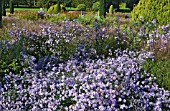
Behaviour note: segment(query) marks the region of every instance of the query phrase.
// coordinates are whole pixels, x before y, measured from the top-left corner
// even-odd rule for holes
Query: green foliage
[[[57,9],[58,5],[57,4],[52,6],[48,9],[47,13],[52,14],[56,14],[57,13]],[[64,6],[61,4],[60,5],[61,12],[64,12],[66,10]]]
[[[47,12],[50,6],[49,5],[49,0],[46,4],[46,8]]]
[[[86,8],[90,9],[90,11],[93,5],[93,3],[100,1],[98,0],[84,0],[83,3],[84,4],[86,5]]]
[[[109,14],[113,14],[113,5],[110,5],[109,12]]]
[[[77,7],[78,5],[83,3],[83,0],[72,0],[71,4],[73,7]]]
[[[86,15],[82,15],[84,16],[79,16],[78,18],[78,22],[84,25],[93,25],[91,24],[95,21],[95,17],[94,16]]]
[[[60,6],[60,0],[58,0],[57,3],[57,8],[56,12],[59,13],[60,13],[61,9],[62,8],[58,6]]]
[[[85,4],[86,6],[86,8],[91,9],[93,4],[94,3],[100,0],[71,0],[71,3],[72,7],[76,7],[80,4]]]
[[[13,14],[14,12],[14,7],[13,0],[10,0],[10,14]]]
[[[119,7],[122,8],[126,8],[126,3],[120,3]]]
[[[84,4],[80,4],[77,6],[77,10],[85,11],[86,9],[86,5]]]
[[[101,17],[105,17],[106,15],[106,0],[100,0],[100,7],[99,14]]]
[[[95,2],[92,7],[92,10],[95,11],[99,11],[100,7],[100,2]]]
[[[144,66],[144,70],[145,70],[150,73],[154,75],[157,79],[157,84],[161,87],[166,88],[164,89],[170,90],[170,60],[168,59],[156,59],[155,61],[149,60],[147,62]]]
[[[58,14],[55,16],[49,16],[47,20],[50,22],[57,23],[63,21],[66,16],[64,15],[66,14]]]
[[[14,72],[18,73],[21,67],[21,64],[20,66],[19,61],[21,61],[22,58],[21,57],[20,52],[22,51],[23,47],[19,45],[20,43],[15,44],[12,46],[11,46],[7,43],[9,46],[7,49],[6,44],[2,43],[1,42],[0,46],[4,48],[0,49],[0,58],[1,56],[0,63],[0,77],[1,75],[0,79],[5,73]]]
[[[38,0],[37,5],[42,8],[46,7],[45,6],[44,4],[46,4],[44,0]]]
[[[134,8],[132,12],[132,20],[135,21],[139,20],[140,16],[142,16],[144,21],[147,22],[149,22],[153,20],[154,19],[156,19],[157,23],[161,25],[165,24],[169,24],[170,22],[169,15],[170,17],[170,1],[168,0],[140,0],[137,6],[135,7]]]

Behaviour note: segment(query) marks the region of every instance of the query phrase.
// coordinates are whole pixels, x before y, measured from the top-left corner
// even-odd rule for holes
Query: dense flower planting
[[[107,24],[100,24],[94,23],[94,27],[92,28],[79,25],[75,22],[65,20],[60,26],[52,24],[48,26],[42,26],[42,30],[39,32],[29,32],[26,28],[20,29],[14,25],[14,30],[9,30],[11,37],[16,37],[11,41],[1,41],[0,51],[2,59],[6,59],[3,55],[10,55],[10,51],[18,49],[18,58],[15,58],[13,62],[15,63],[11,69],[0,73],[2,76],[2,81],[0,84],[0,110],[23,111],[23,110],[38,111],[70,110],[91,111],[144,111],[170,111],[170,94],[162,88],[159,88],[155,81],[156,79],[153,75],[144,71],[142,66],[146,61],[146,59],[154,59],[153,52],[148,52],[144,50],[133,50],[138,46],[144,45],[148,41],[140,42],[144,39],[149,40],[150,35],[147,37],[145,32],[141,28],[140,33],[130,32],[129,34],[118,27],[111,33]],[[129,38],[130,33],[135,37]],[[159,38],[163,35],[159,34]]]

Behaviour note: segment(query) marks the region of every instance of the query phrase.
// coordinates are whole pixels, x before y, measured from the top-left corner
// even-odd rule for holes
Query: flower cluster
[[[14,69],[8,73],[4,72],[0,86],[0,110],[5,110],[20,111],[24,110],[37,111],[41,110],[45,111],[64,110],[79,110],[83,111],[85,110],[89,111],[93,110],[100,111],[131,111],[136,110],[151,111],[149,110],[158,111],[170,111],[170,94],[162,88],[159,88],[155,81],[156,79],[153,75],[144,71],[142,66],[145,62],[146,59],[154,59],[153,53],[144,50],[136,51],[138,50],[132,51],[134,45],[138,43],[137,40],[141,40],[136,33],[127,33],[126,31],[122,31],[119,27],[111,31],[107,25],[94,23],[94,27],[87,27],[77,24],[73,21],[64,20],[62,24],[57,25],[55,24],[51,24],[47,26],[42,26],[40,32],[31,32],[24,28],[20,29],[15,26],[15,30],[9,30],[10,34],[14,39],[12,42],[8,41],[1,41],[3,45],[0,45],[0,53],[5,61],[4,54],[12,56],[10,52],[16,48],[18,49],[18,53],[21,57],[17,61],[20,66],[21,64],[21,69],[16,73]],[[142,37],[146,35],[141,28],[140,33]],[[134,38],[128,38],[130,35],[134,35]]]
[[[158,26],[160,27],[155,30],[151,32],[153,33],[149,34],[149,38],[147,42],[148,47],[152,49],[167,50],[168,50],[170,43],[169,45],[170,41],[169,43],[170,39],[170,29],[169,31],[170,27],[170,24],[169,24],[165,26]]]
[[[125,110],[152,110],[156,111],[161,110],[169,110],[170,96],[168,92],[161,88],[154,82],[155,78],[150,74],[142,70],[141,64],[146,57],[152,57],[151,53],[143,52],[135,53],[135,52],[126,50],[124,51],[116,50],[116,57],[114,58],[100,59],[96,60],[90,59],[86,59],[79,61],[74,58],[67,61],[67,62],[58,64],[58,66],[47,66],[52,68],[45,71],[41,70],[37,70],[31,66],[27,68],[24,68],[22,74],[14,74],[12,73],[6,74],[1,85],[0,92],[0,98],[1,102],[0,107],[1,110],[63,110],[98,110],[102,111]]]

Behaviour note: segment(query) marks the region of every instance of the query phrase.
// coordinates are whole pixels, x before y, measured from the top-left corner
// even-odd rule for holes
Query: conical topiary
[[[106,0],[100,0],[100,5],[99,14],[101,17],[105,17],[106,15]]]
[[[113,14],[113,5],[110,5],[109,12],[109,14]]]
[[[48,12],[49,7],[50,9],[49,0],[46,4],[46,9]]]
[[[10,0],[10,14],[13,14],[14,13],[14,9],[13,0]]]
[[[60,0],[58,0],[57,3],[57,13],[60,13],[61,8],[60,5]]]

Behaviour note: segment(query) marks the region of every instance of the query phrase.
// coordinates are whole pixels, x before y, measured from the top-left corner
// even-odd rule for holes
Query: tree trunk
[[[120,2],[121,1],[117,0],[117,11],[119,11],[120,7],[119,8],[120,3]]]

